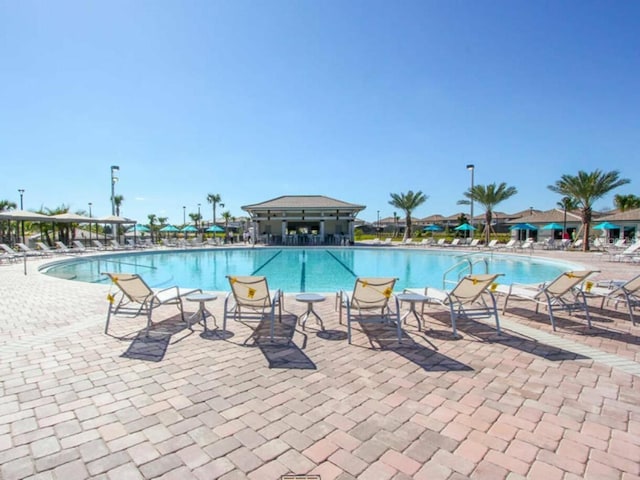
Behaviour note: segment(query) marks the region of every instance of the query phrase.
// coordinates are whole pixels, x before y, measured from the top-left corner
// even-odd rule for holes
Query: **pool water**
[[[175,251],[155,251],[87,256],[54,263],[44,267],[43,272],[52,276],[86,282],[108,283],[102,272],[137,273],[154,289],[175,285],[187,288],[200,288],[210,291],[226,291],[230,288],[225,275],[265,275],[272,289],[278,288],[288,293],[307,292],[334,292],[340,289],[352,290],[356,277],[397,277],[396,290],[426,287],[451,288],[462,274],[469,272],[463,269],[472,263],[474,273],[484,273],[487,267],[490,273],[502,273],[498,283],[538,283],[553,279],[563,271],[581,268],[571,263],[488,253],[450,252],[423,250],[351,247],[347,248],[253,248],[198,249]]]

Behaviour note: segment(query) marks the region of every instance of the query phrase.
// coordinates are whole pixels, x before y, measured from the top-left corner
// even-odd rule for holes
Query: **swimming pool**
[[[301,292],[334,292],[340,289],[352,289],[356,277],[398,277],[397,290],[428,286],[443,288],[443,276],[447,270],[454,269],[446,276],[449,282],[457,282],[458,272],[454,265],[466,266],[474,262],[474,273],[484,273],[486,265],[491,273],[503,273],[499,283],[535,283],[550,280],[563,271],[580,267],[571,263],[488,253],[450,252],[394,248],[366,248],[362,247],[330,248],[240,248],[205,249],[135,252],[88,256],[52,263],[43,267],[43,273],[61,278],[86,282],[108,282],[102,272],[139,273],[152,288],[161,288],[173,285],[189,288],[200,288],[211,291],[228,291],[228,282],[225,275],[265,275],[272,289],[279,288],[288,293]]]

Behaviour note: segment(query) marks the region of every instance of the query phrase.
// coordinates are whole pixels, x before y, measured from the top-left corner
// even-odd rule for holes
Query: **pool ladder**
[[[448,283],[449,284],[455,285],[465,274],[473,274],[474,266],[478,264],[484,264],[484,273],[489,273],[489,260],[485,255],[481,258],[471,258],[478,254],[473,254],[465,257],[464,259],[452,266],[444,272],[442,281],[443,289],[446,289]],[[457,274],[457,278],[454,280],[448,280],[447,276],[452,273]]]

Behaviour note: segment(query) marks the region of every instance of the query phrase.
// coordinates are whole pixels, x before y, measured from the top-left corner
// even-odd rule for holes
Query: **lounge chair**
[[[623,303],[627,305],[631,322],[635,327],[636,323],[633,309],[640,306],[640,275],[638,275],[625,282],[607,282],[607,284],[600,283],[590,288],[588,284],[584,288],[586,295],[601,298],[601,309],[610,302],[614,302],[614,308],[617,309],[619,303]]]
[[[584,310],[589,328],[592,327],[585,295],[583,291],[579,286],[590,275],[597,271],[585,270],[583,271],[571,271],[562,273],[552,281],[536,286],[532,285],[512,284],[508,286],[499,285],[495,291],[506,296],[503,308],[503,314],[506,310],[509,299],[514,298],[536,302],[536,314],[540,305],[546,305],[553,331],[556,330],[554,311],[566,310],[571,314],[575,311]]]
[[[97,250],[102,251],[107,250],[107,247],[100,241],[96,239],[97,240],[92,240],[92,242],[94,246]]]
[[[72,249],[73,250],[80,253],[85,253],[87,252],[87,248],[85,247],[83,243],[78,240],[75,240],[72,242],[74,246]]]
[[[640,240],[627,247],[627,248],[620,252],[610,254],[609,261],[616,261],[620,262],[623,261],[632,260],[636,256],[640,255]]]
[[[270,338],[273,343],[276,314],[276,309],[279,322],[281,321],[283,298],[282,292],[278,289],[271,296],[266,277],[262,276],[227,276],[231,289],[224,301],[223,330],[226,330],[227,317],[231,317],[236,320],[261,321],[268,318],[270,325]]]
[[[0,247],[4,252],[4,253],[2,257],[3,259],[10,262],[17,261],[18,258],[23,256],[4,243],[0,243]]]
[[[524,251],[522,252],[527,251],[532,254],[534,247],[534,243],[533,239],[527,239],[527,240],[518,246],[517,245],[517,250]]]
[[[109,306],[105,329],[107,335],[111,316],[121,313],[129,314],[135,317],[144,313],[147,317],[146,335],[152,325],[152,312],[158,307],[164,305],[176,305],[180,312],[182,320],[187,324],[184,315],[182,298],[193,293],[202,292],[202,289],[181,290],[177,285],[160,290],[152,290],[138,274],[124,273],[106,273],[102,273],[109,277],[114,285],[119,289],[120,297],[116,302],[116,294],[108,294]]]
[[[48,255],[62,253],[55,249],[53,249],[43,242],[36,242],[38,249]]]
[[[130,249],[130,247],[121,245],[120,244],[117,240],[113,239],[110,241],[111,248],[115,250],[125,250]]]
[[[498,246],[498,249],[512,250],[512,251],[516,249],[518,246],[518,241],[515,239],[510,239],[506,244]]]
[[[64,253],[71,254],[76,253],[78,252],[74,251],[61,241],[57,241],[55,242],[54,242],[56,246],[56,250],[60,253]]]
[[[37,256],[41,257],[45,255],[46,253],[47,252],[39,251],[35,250],[23,243],[19,243],[15,244],[20,248],[20,251],[28,256],[32,256],[33,257]]]
[[[424,288],[424,295],[429,298],[423,305],[423,314],[425,304],[438,304],[448,308],[450,312],[453,336],[458,338],[456,322],[458,317],[473,318],[495,318],[497,334],[501,333],[499,318],[495,298],[492,292],[497,286],[494,281],[503,274],[471,274],[461,278],[454,288],[450,291],[429,287]]]
[[[492,239],[485,247],[485,248],[494,249],[499,248],[499,244],[497,239]]]
[[[396,278],[356,278],[353,293],[350,294],[343,290],[338,292],[339,310],[339,320],[342,324],[342,312],[346,309],[347,331],[348,344],[351,344],[351,323],[356,322],[395,323],[398,341],[401,344],[402,338],[399,303],[397,299],[393,294],[393,288],[397,280]],[[395,303],[395,311],[390,308],[389,303],[392,298]]]
[[[461,246],[461,239],[459,238],[455,238],[453,239],[452,239],[451,243],[447,244],[445,242],[444,246],[449,247],[456,247]]]

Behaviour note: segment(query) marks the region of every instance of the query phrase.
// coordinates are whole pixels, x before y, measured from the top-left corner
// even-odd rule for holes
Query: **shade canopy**
[[[467,223],[465,223],[455,228],[454,229],[454,230],[459,231],[472,231],[476,228]]]
[[[423,229],[423,231],[438,232],[442,231],[443,229],[443,228],[435,224],[427,224]]]
[[[620,226],[613,224],[609,222],[605,221],[593,227],[594,230],[609,230],[618,229],[621,227]]]
[[[133,232],[144,233],[149,232],[150,230],[147,226],[140,224],[136,224],[133,226],[126,230],[129,233]]]
[[[82,215],[68,212],[66,213],[58,214],[50,216],[50,220],[59,223],[91,223],[95,222],[95,219]]]
[[[173,225],[167,225],[160,229],[160,232],[179,232],[180,230],[178,228]]]
[[[564,229],[563,225],[553,222],[551,223],[547,224],[542,227],[543,230],[560,230]]]
[[[45,215],[34,212],[23,210],[8,210],[6,211],[0,211],[0,220],[11,220],[15,221],[19,220],[39,222],[48,221],[54,221],[52,216]]]
[[[519,223],[510,227],[510,230],[526,230],[535,231],[539,228],[529,223]]]
[[[180,230],[182,232],[197,232],[197,228],[195,226],[191,225],[187,225]]]
[[[138,222],[129,218],[112,215],[111,216],[103,217],[94,220],[97,223],[120,224],[135,224]]]

